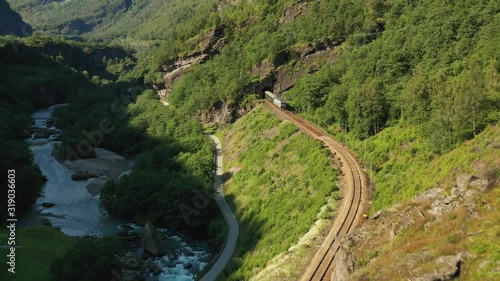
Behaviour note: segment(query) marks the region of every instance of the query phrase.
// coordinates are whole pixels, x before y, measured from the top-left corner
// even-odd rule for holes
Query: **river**
[[[75,173],[57,161],[51,154],[54,144],[58,142],[48,138],[31,138],[27,140],[34,155],[34,159],[48,180],[43,189],[43,193],[33,206],[19,220],[19,227],[26,227],[40,225],[41,220],[49,220],[52,225],[59,228],[65,234],[73,237],[114,235],[123,234],[124,230],[135,232],[140,232],[141,228],[125,220],[111,216],[102,211],[99,206],[99,195],[94,196],[88,191],[87,186],[92,179],[84,181],[73,181],[70,176]],[[160,229],[168,241],[169,247],[176,254],[148,260],[157,264],[162,272],[157,276],[149,275],[146,279],[164,281],[168,280],[177,281],[185,281],[194,280],[196,273],[204,268],[212,256],[206,244],[193,241],[186,237],[172,233],[165,229]],[[35,128],[49,128],[57,131],[56,127],[47,127],[47,121],[51,116],[54,109],[63,104],[37,111],[32,116]],[[54,206],[45,208],[44,203],[56,204]]]

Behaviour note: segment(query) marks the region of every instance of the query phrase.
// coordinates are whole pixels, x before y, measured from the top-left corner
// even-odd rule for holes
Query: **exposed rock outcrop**
[[[77,90],[75,86],[71,85],[67,85],[63,82],[57,81],[47,81],[47,82],[39,84],[31,88],[32,98],[33,102],[37,108],[42,108],[47,107],[51,105],[63,103],[66,99],[69,93],[75,93]]]
[[[99,194],[106,183],[108,179],[108,177],[106,176],[101,176],[101,177],[90,180],[86,187],[89,193],[93,196],[95,196]]]
[[[280,24],[285,24],[295,20],[295,18],[307,11],[309,3],[306,2],[302,0],[299,0],[293,5],[285,10],[282,15],[279,21]]]
[[[337,54],[335,46],[323,46],[323,45],[312,47],[314,46],[306,45],[301,47],[297,47],[295,51],[301,55],[301,59],[291,65],[277,69],[276,74],[276,82],[274,85],[274,92],[278,94],[288,90],[293,87],[298,79],[307,74],[312,73],[318,70],[320,66],[335,60]]]
[[[336,266],[331,279],[337,281],[349,281],[350,275],[354,272],[355,268],[355,264],[354,262],[352,253],[349,253],[347,248],[344,247],[341,251],[338,252],[336,260],[342,262],[336,262]]]
[[[163,70],[165,73],[163,80],[165,83],[166,89],[170,89],[175,81],[180,77],[186,73],[189,68],[196,64],[204,61],[209,55],[202,53],[197,55],[184,58],[180,58],[174,61],[167,65],[163,66]]]
[[[460,253],[456,255],[442,256],[435,260],[436,268],[434,272],[426,274],[422,276],[411,279],[414,281],[427,281],[446,280],[450,280],[459,276],[460,276],[460,272],[462,260],[462,254]],[[415,270],[418,272],[418,268]]]
[[[193,65],[205,62],[208,59],[221,51],[225,43],[221,29],[213,29],[196,38],[191,41],[192,44],[197,44],[199,49],[194,53],[188,56],[178,58],[165,64],[161,68],[164,73],[163,80],[165,85],[157,85],[158,94],[164,100],[170,92],[172,86],[178,78],[185,74]]]
[[[234,106],[230,104],[225,102],[220,102],[213,108],[209,111],[205,111],[201,113],[201,121],[206,124],[215,125],[224,125],[232,122],[235,118],[235,111]]]
[[[417,196],[412,200],[378,212],[347,237],[335,259],[335,270],[332,275],[332,280],[340,281],[357,280],[366,280],[367,275],[376,280],[385,277],[391,274],[395,274],[406,280],[420,281],[449,280],[460,276],[462,267],[470,255],[463,248],[464,238],[477,233],[468,234],[464,224],[467,220],[480,218],[480,212],[489,209],[482,200],[493,187],[497,185],[495,172],[487,169],[476,169],[476,173],[456,175],[456,184],[450,187],[441,186],[427,191]]]
[[[456,183],[459,188],[464,189],[468,187],[473,187],[479,191],[483,192],[487,191],[493,187],[496,181],[496,179],[486,174],[484,175],[478,175],[462,174],[457,177],[457,181]]]

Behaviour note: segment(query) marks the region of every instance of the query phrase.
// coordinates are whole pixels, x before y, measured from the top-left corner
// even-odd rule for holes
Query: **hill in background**
[[[5,0],[0,0],[0,35],[10,35],[23,37],[28,36],[32,34],[32,30],[30,25],[24,22],[20,15],[11,9],[9,3]]]

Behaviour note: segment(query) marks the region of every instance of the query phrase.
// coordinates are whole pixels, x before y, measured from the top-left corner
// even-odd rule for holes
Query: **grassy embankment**
[[[240,235],[235,254],[223,275],[224,280],[247,280],[272,264],[279,264],[279,276],[259,276],[260,280],[279,277],[289,279],[297,276],[315,249],[314,245],[321,241],[307,242],[300,247],[289,248],[298,243],[300,238],[304,236],[318,219],[327,219],[332,217],[339,194],[337,176],[330,162],[329,153],[320,143],[303,134],[290,122],[280,120],[260,105],[223,132],[224,169],[225,173],[225,195],[239,222]],[[328,228],[328,223],[324,220],[320,228],[318,236]],[[288,254],[286,264],[280,263],[286,253]]]
[[[17,229],[16,234],[16,245],[20,247],[16,249],[16,263],[15,274],[7,273],[8,266],[5,261],[6,257],[9,253],[8,249],[4,248],[0,248],[0,256],[2,257],[0,265],[0,270],[5,277],[0,278],[1,280],[30,281],[36,280],[39,281],[46,281],[50,280],[49,275],[49,269],[53,261],[64,254],[72,244],[71,239],[53,227],[42,226],[40,227]],[[0,230],[0,240],[2,245],[6,245],[9,232],[5,227]]]
[[[393,128],[387,132],[383,132],[369,141],[373,149],[366,157],[372,161],[377,160],[380,171],[373,173],[377,191],[373,202],[377,209],[383,208],[387,211],[386,219],[396,224],[403,219],[410,222],[410,227],[404,230],[393,239],[384,233],[384,228],[378,220],[368,223],[363,230],[372,235],[359,245],[354,245],[357,258],[356,267],[360,270],[352,280],[363,280],[364,276],[375,278],[410,278],[412,273],[420,276],[436,270],[440,266],[435,261],[438,257],[460,253],[466,253],[465,260],[461,267],[460,280],[497,280],[500,275],[500,245],[496,242],[500,236],[500,217],[497,211],[500,207],[498,180],[500,176],[500,161],[498,157],[500,130],[497,126],[491,126],[475,138],[440,156],[427,153],[419,153],[417,157],[413,151],[426,147],[409,133]],[[492,181],[497,178],[496,186],[490,191],[485,193],[479,192],[469,199],[467,206],[462,205],[438,218],[426,212],[431,208],[432,202],[406,200],[425,190],[437,187],[444,187],[443,196],[452,194],[451,189],[455,186],[457,176],[462,174],[472,174]],[[391,209],[384,208],[391,203]],[[401,203],[394,206],[394,202]]]

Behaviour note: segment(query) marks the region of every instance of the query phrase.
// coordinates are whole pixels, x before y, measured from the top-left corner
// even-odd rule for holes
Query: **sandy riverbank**
[[[111,151],[101,148],[95,148],[96,158],[89,159],[67,160],[58,159],[57,161],[69,169],[74,173],[83,172],[87,172],[93,177],[88,180],[88,182],[86,186],[88,191],[94,196],[100,193],[100,191],[108,179],[117,180],[121,175],[130,173],[133,165],[134,160],[127,160],[123,157]]]

